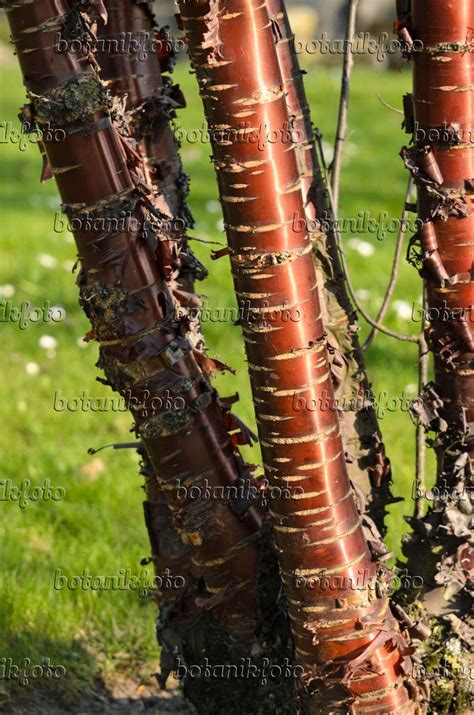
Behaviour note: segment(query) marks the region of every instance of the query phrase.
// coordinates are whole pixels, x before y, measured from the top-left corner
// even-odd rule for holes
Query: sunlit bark
[[[472,617],[472,577],[474,565],[474,548],[472,543],[474,414],[474,348],[472,271],[474,251],[474,215],[473,150],[474,110],[472,106],[474,5],[471,0],[441,3],[434,0],[413,0],[398,3],[399,17],[398,29],[413,63],[413,94],[405,97],[405,130],[414,136],[412,145],[401,150],[405,163],[414,176],[418,191],[419,230],[410,243],[408,259],[419,268],[425,283],[430,320],[425,334],[434,359],[434,382],[427,386],[417,412],[427,430],[433,434],[432,442],[437,456],[437,474],[432,503],[424,519],[410,520],[415,532],[406,540],[405,550],[411,572],[422,575],[425,583],[411,609],[423,608],[430,619],[433,634],[427,645],[427,669],[443,675],[433,678],[431,712],[444,713],[470,712],[468,691],[472,686],[472,660],[467,653],[474,643],[474,623]]]
[[[235,288],[239,302],[248,301],[252,310],[242,324],[265,469],[271,484],[289,489],[290,498],[272,499],[271,513],[285,591],[287,596],[297,658],[306,670],[304,704],[313,713],[416,712],[403,681],[404,646],[386,598],[380,595],[378,568],[364,536],[347,473],[337,414],[326,410],[295,412],[294,395],[319,404],[324,390],[332,397],[332,384],[309,234],[292,231],[293,216],[304,213],[299,172],[293,147],[282,138],[274,140],[275,132],[283,132],[289,117],[267,8],[255,0],[180,2],[181,15],[212,138],[214,163],[218,178]],[[320,578],[315,588],[301,587],[298,578]],[[300,311],[296,320],[285,320],[284,307]],[[364,573],[366,583],[354,588],[353,578]],[[265,141],[265,131],[271,131],[272,141]]]

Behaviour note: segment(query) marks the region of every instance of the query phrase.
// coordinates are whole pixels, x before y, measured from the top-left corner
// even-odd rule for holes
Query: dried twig
[[[338,120],[333,160],[331,167],[331,185],[333,196],[333,207],[336,216],[338,212],[342,151],[346,136],[347,128],[347,121],[350,85],[350,81],[354,62],[352,52],[354,41],[356,26],[357,12],[359,0],[349,0],[348,15],[345,37],[342,81]]]
[[[411,175],[408,180],[407,190],[406,190],[401,218],[399,231],[396,244],[389,283],[381,306],[374,322],[380,325],[382,323],[394,292],[398,276],[399,267],[402,254],[403,242],[407,224],[408,210],[407,205],[414,183]],[[366,339],[362,346],[362,350],[367,350],[375,338],[378,331],[378,328],[373,328]]]
[[[405,342],[419,343],[419,336],[400,333],[393,331],[377,322],[367,313],[358,300],[350,276],[347,262],[342,244],[340,232],[336,220],[335,225],[335,233],[338,249],[346,279],[348,289],[357,311],[362,315],[366,322],[378,331],[398,340]],[[333,207],[332,189],[328,186],[331,206]]]

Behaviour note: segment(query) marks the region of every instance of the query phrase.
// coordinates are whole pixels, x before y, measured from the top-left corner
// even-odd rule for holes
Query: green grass
[[[77,346],[89,326],[77,303],[77,289],[69,268],[76,256],[71,234],[53,231],[53,217],[59,206],[54,182],[39,185],[40,157],[34,144],[21,151],[16,144],[2,145],[2,207],[0,285],[11,284],[15,287],[14,306],[28,300],[36,307],[48,301],[67,310],[65,322],[34,324],[22,332],[15,323],[0,323],[4,361],[0,384],[2,469],[0,479],[10,479],[17,485],[26,478],[39,485],[46,479],[67,489],[63,502],[31,503],[22,511],[15,502],[1,502],[0,653],[16,662],[27,657],[37,664],[45,657],[64,665],[71,674],[66,684],[72,695],[80,682],[91,682],[95,675],[124,671],[133,676],[152,673],[158,663],[154,634],[155,607],[132,591],[82,592],[53,590],[54,571],[58,568],[68,574],[115,575],[124,567],[140,572],[140,559],[150,553],[142,517],[142,495],[136,457],[128,451],[103,451],[95,470],[86,449],[129,439],[130,419],[126,413],[54,412],[52,399],[56,390],[71,398],[88,389],[91,395],[109,395],[108,389],[96,382],[97,345]],[[376,95],[380,93],[387,102],[400,108],[402,94],[409,90],[409,73],[383,73],[366,68],[355,71],[351,93],[350,134],[345,153],[341,205],[344,216],[356,216],[361,209],[376,215],[386,210],[391,218],[399,215],[407,177],[398,153],[405,138],[400,128],[401,116],[381,105]],[[403,513],[412,511],[410,488],[414,473],[414,430],[407,412],[388,412],[381,422],[393,469],[395,494],[407,494],[407,501],[390,508],[388,545],[397,553],[404,528]],[[182,156],[192,181],[190,203],[196,219],[195,237],[224,243],[209,145],[183,144]],[[416,383],[416,348],[379,336],[368,354],[368,364],[375,392],[385,389],[391,398]],[[230,324],[207,323],[204,328],[210,349],[237,369],[237,376],[223,375],[216,380],[223,394],[241,393],[237,414],[254,425],[240,331]],[[396,235],[380,242],[371,234],[359,236],[376,248],[372,256],[363,257],[349,247],[347,253],[355,286],[369,291],[363,302],[373,316],[377,311],[388,277]],[[336,70],[311,69],[306,82],[315,122],[322,130],[326,144],[332,145],[340,77]],[[227,258],[210,264],[210,246],[195,240],[193,248],[210,269],[210,277],[199,290],[207,295],[211,306],[222,308],[234,305]],[[0,120],[16,122],[17,109],[26,99],[14,58],[3,66]],[[176,74],[188,99],[188,110],[180,112],[179,123],[186,127],[200,127],[203,119],[194,79],[181,65]],[[410,303],[420,297],[420,280],[414,269],[403,264],[395,298]],[[414,331],[420,327],[390,311],[386,322],[392,329]],[[51,335],[58,341],[56,352],[48,354],[38,343],[42,335]],[[37,257],[45,253],[58,260],[54,267],[45,267]],[[27,363],[36,363],[41,371],[34,375],[26,372]]]

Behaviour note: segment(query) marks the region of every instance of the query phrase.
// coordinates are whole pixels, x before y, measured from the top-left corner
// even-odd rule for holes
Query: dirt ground
[[[137,715],[142,712],[151,715],[165,715],[169,713],[176,715],[192,715],[196,712],[190,705],[185,703],[179,690],[175,688],[165,691],[160,691],[158,686],[141,686],[132,680],[124,678],[116,681],[108,686],[98,685],[85,691],[77,703],[69,704],[57,702],[51,692],[45,693],[38,691],[21,696],[7,703],[0,704],[0,712],[12,715],[61,715],[65,713],[72,713],[76,715],[89,715],[95,713],[102,713],[106,715]]]

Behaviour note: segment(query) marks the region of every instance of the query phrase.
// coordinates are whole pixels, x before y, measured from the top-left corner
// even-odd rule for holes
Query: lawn
[[[11,143],[4,132],[2,154],[0,301],[10,300],[17,308],[25,301],[38,308],[48,302],[65,310],[64,321],[31,324],[23,331],[14,321],[0,324],[4,361],[0,385],[2,469],[0,478],[18,486],[25,479],[38,486],[46,480],[66,491],[63,500],[30,502],[22,510],[16,501],[2,501],[0,588],[0,658],[41,663],[45,657],[67,669],[68,677],[59,682],[65,698],[75,700],[77,690],[87,688],[99,677],[108,681],[121,674],[147,683],[157,666],[153,603],[131,590],[84,591],[54,588],[56,570],[73,577],[87,570],[91,575],[112,576],[127,568],[137,575],[142,571],[140,560],[150,554],[142,516],[142,493],[135,455],[128,450],[100,452],[96,457],[87,455],[87,449],[129,439],[130,419],[125,412],[58,411],[58,396],[109,396],[108,389],[96,381],[97,346],[81,340],[89,326],[77,303],[77,290],[71,270],[76,256],[71,233],[55,230],[55,215],[60,206],[53,181],[40,185],[40,157],[35,145]],[[398,108],[411,83],[409,73],[381,72],[366,67],[355,70],[351,93],[350,134],[344,152],[341,209],[344,216],[357,216],[359,211],[399,216],[408,175],[398,154],[405,137],[400,128],[401,116],[383,105],[376,95]],[[414,430],[408,413],[400,409],[387,412],[380,422],[393,467],[395,494],[408,496],[405,503],[390,507],[388,546],[399,553],[401,535],[406,528],[402,514],[412,512],[411,486],[414,475]],[[348,233],[343,236],[352,276],[364,307],[375,316],[387,283],[396,236],[393,232],[381,241],[372,233]],[[190,204],[196,219],[194,238],[225,242],[209,145],[183,143],[182,158],[191,178]],[[385,390],[388,399],[416,393],[417,367],[416,347],[379,336],[366,356],[375,394]],[[216,382],[224,394],[240,393],[239,416],[254,426],[240,330],[230,324],[208,323],[203,325],[210,350],[236,369],[237,375],[221,375]],[[340,80],[337,69],[312,69],[305,80],[316,124],[322,129],[326,150],[332,146]],[[235,305],[227,260],[209,261],[212,245],[196,240],[192,247],[210,270],[209,279],[199,287],[212,307],[222,309]],[[416,332],[420,326],[410,319],[411,304],[420,299],[420,280],[415,270],[403,263],[395,300],[386,322],[394,330]],[[15,59],[3,48],[1,121],[19,125],[16,115],[25,96]],[[193,78],[182,64],[175,72],[188,100],[188,109],[180,113],[178,125],[189,128],[202,127],[203,117]],[[7,694],[0,679],[0,698]]]

